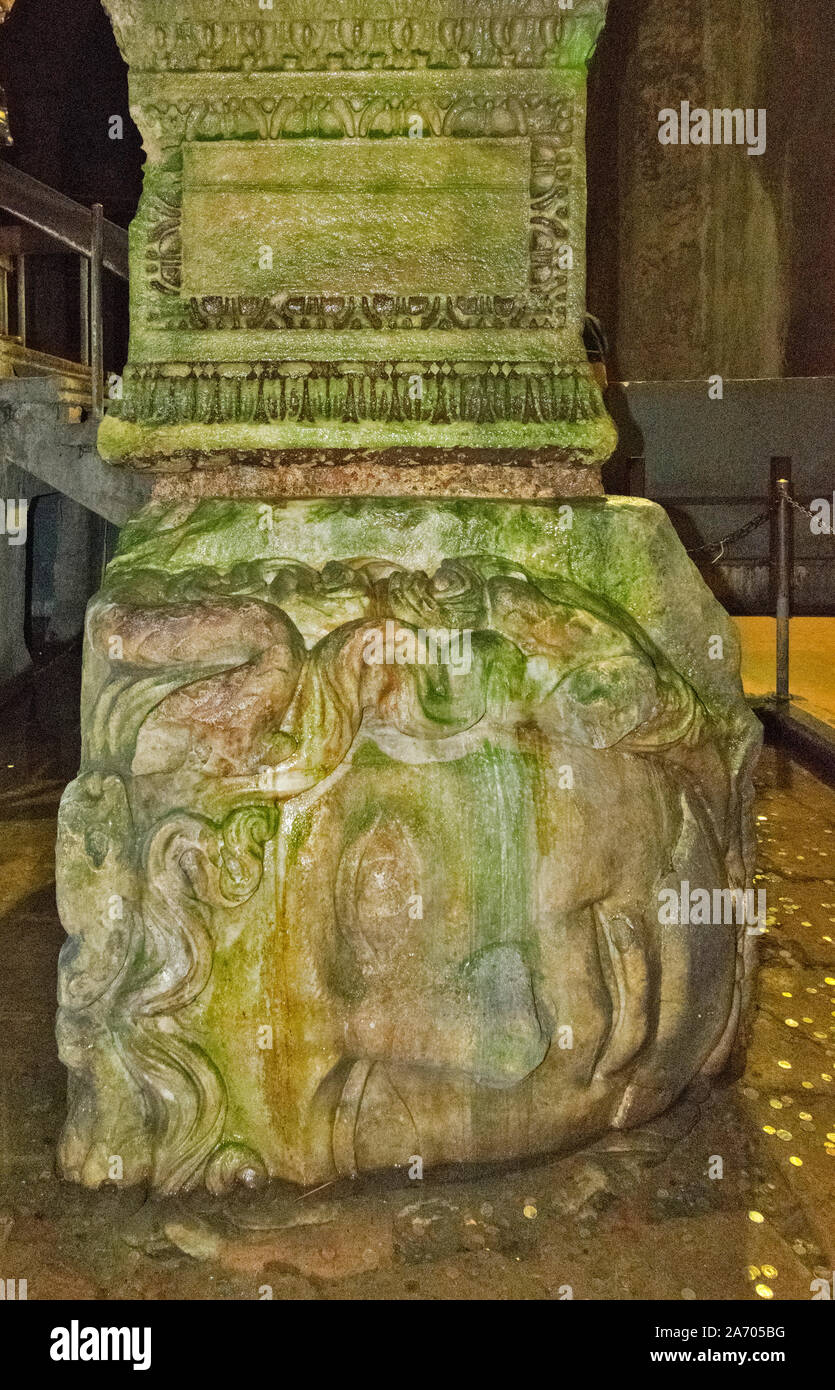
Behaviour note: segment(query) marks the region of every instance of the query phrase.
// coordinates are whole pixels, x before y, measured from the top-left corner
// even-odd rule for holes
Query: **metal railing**
[[[81,364],[90,368],[93,412],[98,417],[102,416],[104,405],[103,271],[107,270],[123,280],[128,281],[128,234],[124,229],[104,218],[102,204],[96,204],[88,209],[0,159],[0,208],[80,257],[80,281],[79,285]],[[26,347],[26,255],[20,253],[15,259],[18,336]],[[8,273],[5,266],[0,266],[0,333],[8,333]]]
[[[808,519],[815,518],[812,509],[794,496],[791,458],[775,457],[771,461],[772,491],[769,499],[761,495],[697,496],[660,495],[653,500],[666,507],[760,506],[761,510],[745,524],[717,539],[686,549],[694,562],[713,552],[712,567],[726,559],[726,549],[771,522],[768,562],[772,573],[776,624],[776,701],[783,703],[792,701],[790,676],[791,624],[794,608],[794,520],[797,513]],[[629,459],[629,493],[633,496],[647,496],[646,464],[642,457]]]

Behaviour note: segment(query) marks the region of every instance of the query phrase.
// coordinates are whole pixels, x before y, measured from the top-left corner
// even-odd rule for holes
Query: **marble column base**
[[[743,924],[667,924],[659,907],[669,889],[746,890],[752,875],[751,776],[760,730],[741,695],[737,638],[657,506],[633,499],[580,498],[551,503],[363,498],[282,502],[157,499],[129,525],[86,622],[82,772],[63,798],[58,855],[59,908],[69,937],[61,956],[58,1043],[70,1076],[69,1113],[59,1155],[65,1176],[87,1185],[147,1182],[162,1192],[282,1177],[303,1185],[392,1166],[512,1159],[575,1147],[663,1112],[698,1074],[722,1069],[740,1028],[756,935]]]

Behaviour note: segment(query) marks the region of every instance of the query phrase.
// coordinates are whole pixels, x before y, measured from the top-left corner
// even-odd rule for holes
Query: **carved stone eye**
[[[340,925],[366,958],[398,942],[397,923],[405,918],[411,903],[420,892],[420,863],[416,849],[407,830],[396,818],[389,820],[381,814],[375,824],[345,851],[337,878],[337,908]]]
[[[417,876],[412,849],[401,826],[396,822],[384,828],[377,830],[365,851],[358,866],[355,884],[355,897],[358,915],[365,921],[397,917],[405,910],[417,887]]]

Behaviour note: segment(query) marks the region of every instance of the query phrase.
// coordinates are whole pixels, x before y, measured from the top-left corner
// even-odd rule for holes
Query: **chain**
[[[687,553],[693,556],[716,550],[717,554],[711,563],[716,566],[724,556],[726,547],[735,542],[743,539],[767,522],[780,505],[779,494],[771,506],[743,526],[722,538],[688,550]],[[815,520],[815,513],[786,492],[784,496],[793,509],[809,520]]]
[[[800,513],[811,520],[817,519],[811,509],[804,506],[792,496],[786,493],[786,499],[793,508]]]
[[[746,537],[768,521],[776,507],[771,506],[743,526],[724,537],[687,550],[688,555],[696,555],[715,550],[718,551],[711,564],[716,565],[723,557],[727,546]]]
[[[806,507],[791,496],[787,494],[787,500],[794,509],[806,518],[813,521],[819,519],[810,508]],[[827,532],[822,530],[817,532],[817,536],[825,536],[830,540],[835,538],[835,530]]]

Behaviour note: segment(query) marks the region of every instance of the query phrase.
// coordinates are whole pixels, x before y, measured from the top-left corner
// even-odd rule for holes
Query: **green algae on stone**
[[[67,941],[60,962],[59,1048],[71,1080],[61,1170],[91,1188],[115,1180],[173,1193],[203,1185],[213,1194],[273,1177],[313,1186],[371,1170],[507,1159],[571,1148],[658,1116],[699,1075],[721,1071],[738,1035],[752,970],[753,935],[743,919],[715,931],[661,923],[660,896],[688,884],[742,891],[752,880],[750,789],[760,730],[742,698],[736,636],[658,507],[628,498],[534,503],[355,497],[315,501],[153,500],[125,529],[85,625],[81,774],[62,799],[56,881]],[[585,69],[606,11],[605,0],[474,0],[451,20],[446,0],[429,0],[405,23],[396,0],[290,0],[242,20],[224,0],[106,1],[131,69],[131,103],[148,152],[142,203],[131,233],[131,344],[123,395],[101,425],[100,448],[112,460],[166,472],[281,459],[285,449],[556,449],[562,464],[597,464],[614,448],[614,430],[584,351]]]
[[[430,0],[405,20],[395,7],[372,0],[264,6],[244,21],[215,0],[178,0],[175,17],[159,0],[105,0],[130,71],[131,108],[147,151],[142,200],[131,230],[131,342],[123,395],[100,426],[100,450],[107,459],[165,472],[184,456],[250,455],[291,448],[556,448],[566,462],[595,465],[612,453],[616,439],[583,345],[585,306],[585,119],[587,66],[606,12],[606,0],[476,0],[452,20],[445,2]]]
[[[356,498],[344,501],[152,503],[126,527],[86,624],[83,769],[61,808],[58,898],[70,939],[62,961],[61,1052],[74,1080],[62,1159],[65,1173],[92,1186],[107,1179],[107,1152],[125,1150],[130,1178],[170,1190],[267,1174],[306,1184],[423,1157],[426,1164],[499,1158],[569,1147],[660,1112],[699,1070],[721,1067],[736,1034],[751,959],[748,933],[661,929],[657,895],[680,880],[739,888],[752,871],[748,789],[759,730],[742,697],[732,626],[700,579],[661,509],[634,499],[589,499],[557,505]],[[418,637],[447,636],[423,662]],[[111,979],[87,1005],[84,980]],[[397,634],[401,655],[378,657]]]

